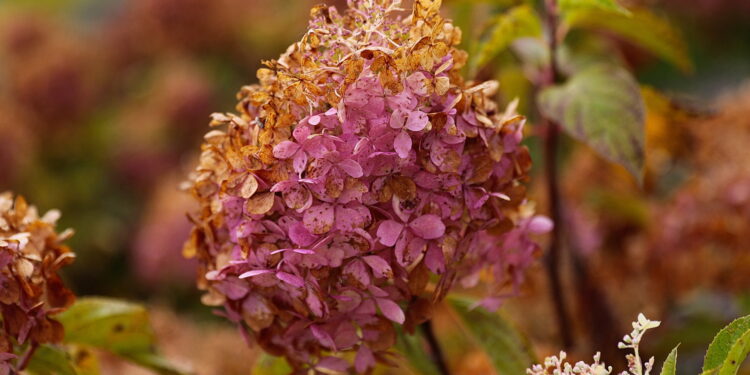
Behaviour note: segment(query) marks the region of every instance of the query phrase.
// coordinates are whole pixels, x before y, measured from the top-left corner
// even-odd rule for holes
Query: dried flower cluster
[[[538,364],[527,370],[527,375],[607,375],[612,373],[612,367],[600,362],[601,357],[600,352],[593,356],[594,361],[591,365],[579,360],[574,366],[565,361],[567,354],[562,350],[558,356],[553,356],[545,358],[543,365]],[[618,344],[619,349],[632,349],[634,353],[626,355],[628,363],[628,371],[624,371],[619,375],[649,375],[653,368],[654,358],[652,357],[644,364],[640,357],[639,346],[644,333],[648,330],[659,326],[661,322],[648,320],[643,314],[639,314],[637,321],[632,323],[633,331],[628,335],[624,336],[623,341]]]
[[[355,351],[354,370],[366,373],[377,361],[390,363],[387,351],[395,342],[394,321],[409,330],[429,317],[431,305],[440,300],[458,280],[466,287],[476,286],[482,277],[491,290],[486,306],[495,308],[511,288],[514,292],[537,248],[528,235],[550,230],[549,219],[534,216],[523,187],[531,163],[528,150],[520,145],[524,118],[515,114],[513,107],[501,112],[490,98],[498,88],[495,82],[465,83],[459,73],[468,55],[456,48],[462,33],[439,15],[440,0],[416,0],[412,14],[404,13],[396,0],[349,1],[350,9],[341,15],[335,8],[317,7],[312,10],[309,30],[301,41],[257,72],[261,84],[244,87],[239,94],[241,115],[215,114],[211,126],[225,126],[206,134],[199,165],[187,185],[202,207],[191,219],[196,224],[184,249],[187,256],[197,256],[201,265],[200,287],[205,290],[204,303],[225,306],[225,315],[268,352],[285,357],[296,370],[331,373],[351,371],[351,364],[334,353]]]
[[[14,359],[14,345],[36,344],[61,341],[63,337],[63,326],[52,318],[53,314],[61,312],[73,303],[74,295],[64,285],[57,272],[62,267],[72,262],[74,255],[67,247],[60,243],[73,234],[70,230],[59,234],[55,232],[55,224],[61,213],[53,209],[40,218],[35,207],[28,205],[22,197],[13,198],[10,193],[2,193],[0,197],[0,307],[2,314],[2,332],[0,332],[0,363]]]

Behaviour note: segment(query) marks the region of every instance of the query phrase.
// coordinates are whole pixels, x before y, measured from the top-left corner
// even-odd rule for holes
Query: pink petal
[[[276,277],[281,280],[287,283],[296,287],[300,288],[304,286],[304,281],[301,277],[288,273],[281,271],[280,271],[276,273]]]
[[[365,373],[367,370],[375,365],[375,358],[370,348],[362,344],[359,349],[356,355],[355,360],[355,370],[359,373]]]
[[[428,214],[420,217],[412,221],[409,226],[416,235],[425,239],[437,239],[444,235],[445,231],[445,226],[442,221],[441,218],[436,215]]]
[[[341,358],[335,357],[323,357],[318,363],[315,368],[321,372],[324,372],[328,374],[333,373],[337,373],[346,374],[349,367],[349,363],[345,360]]]
[[[322,234],[326,233],[332,229],[334,224],[334,209],[332,205],[324,203],[319,205],[311,207],[305,211],[303,219],[305,228],[314,234]]]
[[[340,168],[350,176],[354,178],[358,178],[362,177],[363,173],[362,167],[355,161],[350,159],[346,159],[341,161],[337,164]]]
[[[441,248],[435,245],[431,245],[428,249],[425,256],[425,264],[429,270],[436,274],[442,274],[445,270],[445,262],[444,255]]]
[[[343,270],[343,274],[351,277],[357,281],[353,284],[359,283],[362,287],[366,287],[370,285],[370,275],[363,262],[358,260],[354,260],[345,266]]]
[[[386,246],[394,246],[402,231],[404,226],[396,221],[391,220],[387,220],[382,222],[378,228],[377,233],[378,238],[379,242]]]
[[[273,150],[273,154],[275,158],[282,159],[287,159],[291,157],[298,151],[300,147],[297,143],[290,141],[284,141],[274,146]]]
[[[391,267],[386,260],[379,256],[371,255],[373,256],[365,256],[363,259],[372,269],[376,277],[393,278],[393,272]]]
[[[393,301],[389,299],[383,298],[377,298],[376,301],[379,308],[384,316],[390,320],[394,322],[399,324],[403,324],[405,320],[405,316],[398,304]]]
[[[321,117],[318,115],[314,115],[309,118],[308,121],[309,124],[314,126],[319,124],[321,120]]]
[[[309,232],[304,225],[300,222],[295,222],[294,224],[290,225],[288,234],[293,243],[298,246],[307,246],[312,244],[318,237]]]
[[[295,156],[293,160],[293,167],[296,173],[301,173],[306,169],[308,158],[307,154],[304,152],[298,152]]]
[[[331,349],[335,350],[336,347],[333,339],[330,334],[320,327],[316,325],[311,325],[310,328],[313,335],[322,345]]]
[[[394,141],[394,148],[399,157],[403,159],[407,158],[412,148],[412,140],[408,133],[401,131],[396,137]]]
[[[408,115],[407,112],[405,112],[399,109],[396,109],[392,114],[389,122],[389,126],[394,129],[401,129],[403,128]]]
[[[553,229],[554,225],[551,219],[545,216],[538,215],[533,217],[528,224],[528,230],[532,233],[537,234],[541,234],[549,232]]]
[[[305,300],[310,310],[315,316],[319,317],[323,317],[323,307],[322,303],[316,293],[308,288],[308,293]]]
[[[367,207],[361,205],[350,208],[346,207],[337,206],[335,210],[335,228],[339,230],[348,232],[352,231],[356,228],[362,228],[369,224],[371,218],[370,213]]]
[[[427,125],[429,121],[427,114],[421,111],[414,111],[410,113],[406,122],[406,128],[412,131],[420,131],[424,129]]]
[[[248,271],[240,275],[239,278],[242,279],[273,272],[272,270],[264,269],[260,270],[254,270]]]

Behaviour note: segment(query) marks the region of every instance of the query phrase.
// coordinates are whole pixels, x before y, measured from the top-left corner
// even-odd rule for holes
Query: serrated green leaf
[[[740,367],[750,352],[750,331],[746,331],[734,344],[723,363],[719,372],[719,375],[736,375]]]
[[[534,37],[541,36],[542,31],[541,22],[539,17],[531,6],[525,4],[514,7],[496,17],[490,25],[488,36],[485,40],[479,42],[474,53],[469,65],[471,73],[473,74],[500,53],[509,47],[514,40],[524,37]]]
[[[627,15],[594,9],[580,9],[568,12],[564,15],[565,23],[572,28],[583,28],[601,30],[613,33],[625,40],[648,51],[670,63],[685,72],[692,72],[693,67],[687,46],[681,32],[669,20],[646,9],[634,9]]]
[[[42,345],[37,348],[27,367],[27,371],[32,374],[43,375],[78,375],[71,358],[66,351],[58,347],[50,345]]]
[[[595,10],[629,16],[630,12],[615,0],[559,0],[559,8],[563,15],[569,12],[581,10]]]
[[[474,302],[468,299],[457,297],[450,297],[449,302],[473,337],[484,350],[489,357],[493,366],[500,375],[526,375],[526,369],[537,363],[530,344],[526,338],[520,333],[499,313],[492,313],[482,308],[470,309]]]
[[[65,342],[102,349],[122,357],[132,362],[154,370],[161,374],[175,375],[183,373],[157,354],[155,348],[155,339],[150,325],[147,311],[143,306],[128,302],[105,298],[81,298],[66,311],[58,315],[58,319],[66,329]]]
[[[724,328],[715,336],[708,349],[704,360],[703,369],[703,374],[714,374],[718,373],[727,360],[734,349],[735,345],[742,339],[746,342],[748,338],[744,336],[750,331],[750,316],[748,316],[737,319]]]
[[[410,366],[420,374],[430,375],[437,374],[441,374],[435,363],[430,359],[430,355],[425,350],[417,335],[410,335],[404,332],[403,329],[397,329],[397,341],[396,348],[407,360]]]
[[[566,84],[549,87],[541,91],[537,98],[538,105],[543,115],[557,123],[571,136],[588,145],[608,160],[622,165],[640,181],[643,175],[644,151],[644,131],[645,111],[639,85],[628,71],[616,66],[606,65],[600,65],[587,68],[577,73]]]
[[[677,351],[679,347],[679,343],[670,353],[664,362],[661,370],[660,375],[676,375],[677,355]]]

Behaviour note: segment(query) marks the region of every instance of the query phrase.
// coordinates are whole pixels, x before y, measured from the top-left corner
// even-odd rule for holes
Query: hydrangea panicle
[[[204,303],[224,306],[223,315],[237,323],[247,338],[260,344],[268,353],[284,356],[297,372],[369,372],[376,362],[390,363],[388,350],[395,342],[394,322],[409,329],[429,318],[431,305],[440,301],[456,282],[474,287],[485,270],[491,295],[485,306],[494,307],[511,291],[515,291],[538,248],[528,236],[550,230],[550,220],[535,216],[524,187],[531,161],[527,148],[520,145],[525,119],[515,113],[514,105],[502,111],[491,98],[497,90],[497,82],[465,82],[459,73],[468,56],[457,48],[462,32],[439,14],[440,1],[418,0],[409,15],[396,0],[352,0],[344,14],[325,6],[313,7],[308,33],[277,60],[266,61],[258,73],[259,84],[241,88],[237,114],[214,114],[198,165],[186,187],[200,204],[200,211],[190,215],[194,228],[183,252],[200,260],[199,287],[205,290]],[[343,352],[355,353],[353,366],[337,354]]]
[[[59,211],[53,210],[40,217],[36,208],[30,205],[20,196],[14,199],[11,193],[1,193],[0,198],[0,306],[2,330],[0,334],[0,374],[4,369],[10,371],[10,361],[17,357],[14,348],[28,344],[32,346],[45,343],[58,342],[63,339],[63,326],[53,319],[53,315],[64,310],[74,302],[74,294],[65,287],[57,271],[74,260],[74,254],[63,243],[73,232],[69,230],[58,234],[55,230],[55,225],[60,215]]]

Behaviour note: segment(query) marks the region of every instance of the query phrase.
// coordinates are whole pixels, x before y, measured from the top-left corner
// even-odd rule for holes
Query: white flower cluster
[[[527,370],[527,375],[609,375],[612,371],[612,367],[600,362],[601,356],[598,352],[593,356],[594,362],[590,364],[580,361],[572,365],[565,361],[567,354],[562,350],[558,356],[553,356],[545,358],[543,365],[538,364]],[[622,342],[617,345],[621,349],[633,349],[633,354],[625,355],[628,362],[628,371],[624,371],[619,375],[649,375],[653,367],[654,359],[652,356],[645,364],[642,363],[639,352],[639,346],[644,333],[649,329],[658,327],[661,322],[648,320],[643,314],[639,314],[637,321],[632,323],[633,330],[629,335],[625,335]]]

